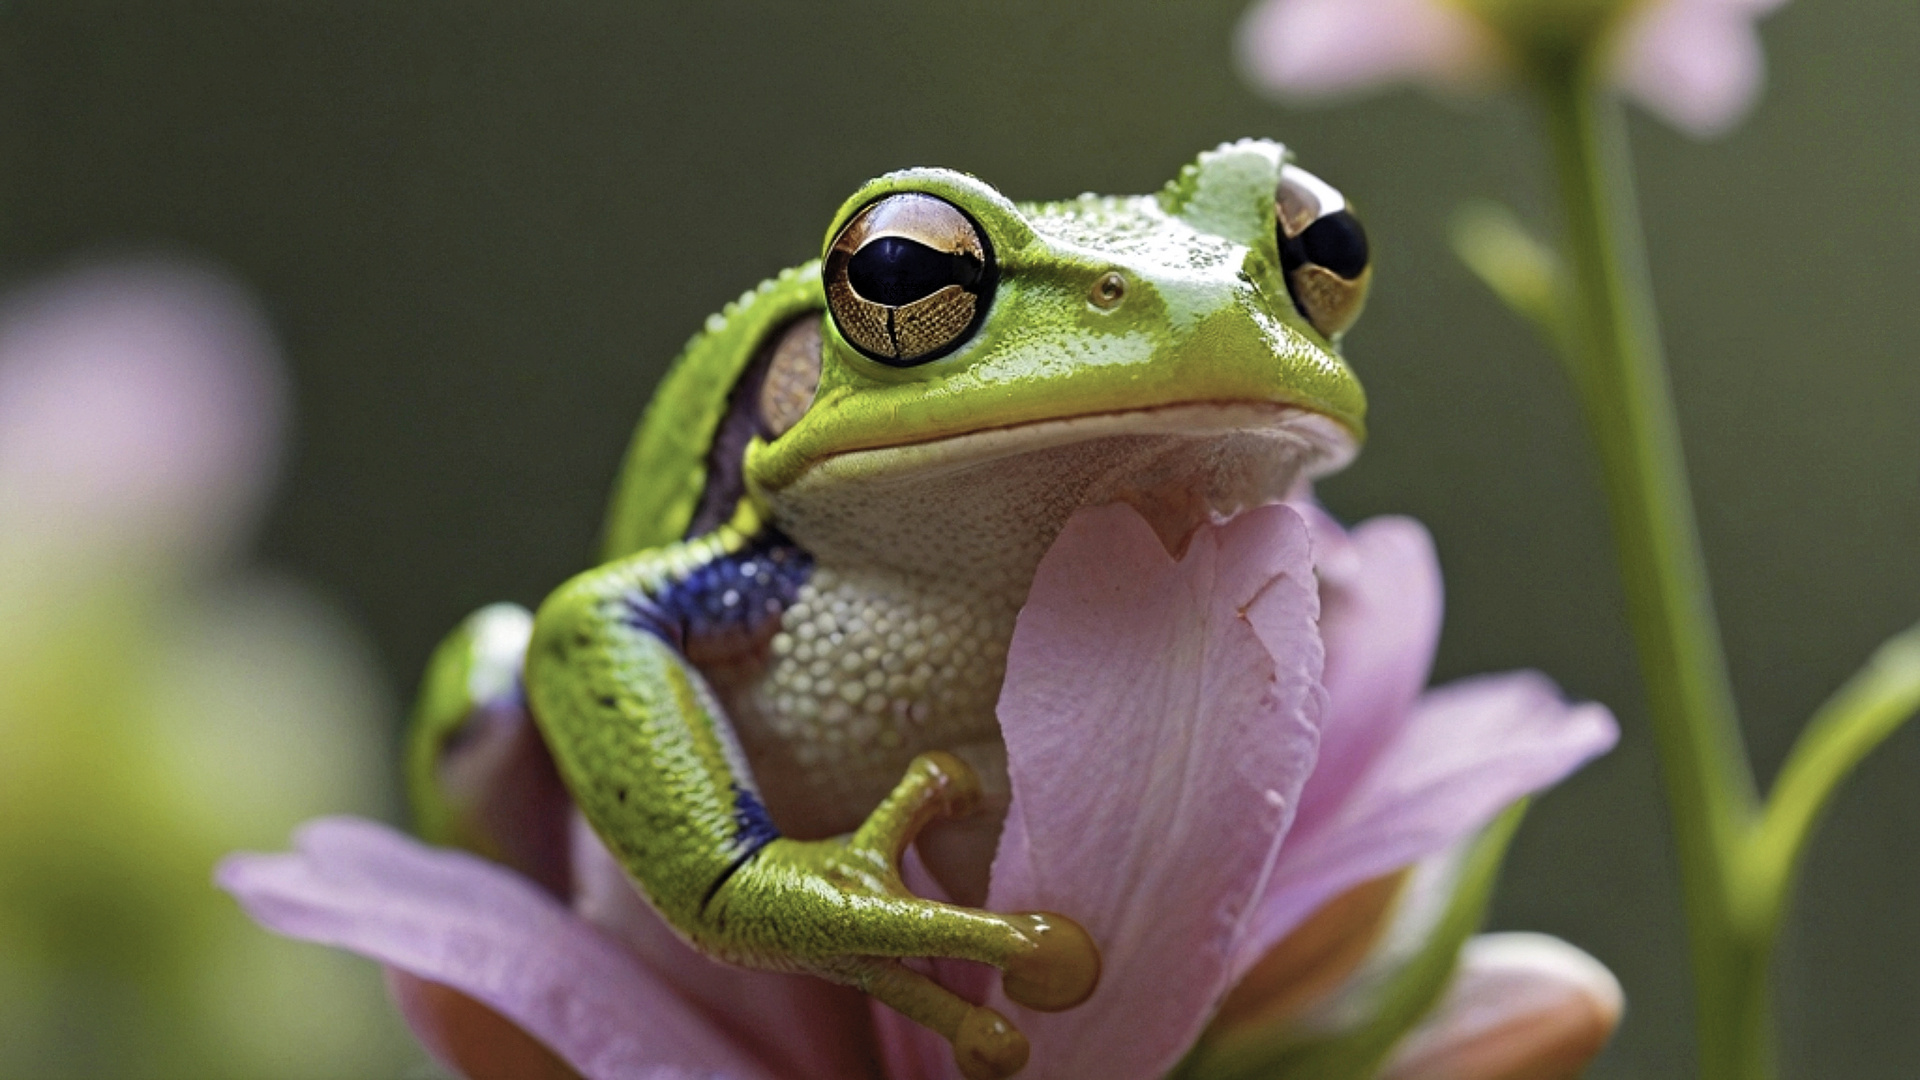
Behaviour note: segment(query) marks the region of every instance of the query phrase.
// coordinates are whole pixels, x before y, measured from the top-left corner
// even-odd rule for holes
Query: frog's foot
[[[1027,1040],[1001,1013],[987,1007],[974,1005],[895,959],[857,958],[827,977],[852,984],[913,1021],[941,1035],[952,1045],[956,1063],[966,1080],[1002,1080],[1019,1072],[1028,1061],[1030,1047]]]
[[[774,841],[724,884],[705,913],[714,951],[753,963],[800,969],[858,987],[949,1040],[968,1080],[998,1080],[1018,1072],[1027,1058],[1027,1040],[998,1012],[970,1003],[898,962],[904,958],[954,958],[986,963],[1002,970],[1002,989],[1013,1002],[1041,1011],[1060,1011],[1084,1002],[1096,987],[1100,972],[1100,952],[1082,927],[1064,916],[1045,912],[1001,914],[925,900],[911,895],[900,878],[899,858],[920,830],[938,816],[969,813],[981,800],[980,784],[972,770],[952,754],[935,752],[915,757],[902,781],[854,835],[833,841]]]

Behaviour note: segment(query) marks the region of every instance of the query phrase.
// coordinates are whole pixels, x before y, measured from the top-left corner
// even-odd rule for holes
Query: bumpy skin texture
[[[930,193],[965,212],[994,256],[991,302],[965,342],[930,363],[902,368],[875,362],[847,343],[830,313],[819,325],[819,383],[810,408],[775,438],[736,425],[770,341],[827,307],[817,262],[780,274],[709,320],[661,385],[637,432],[616,489],[600,566],[568,582],[540,607],[525,654],[524,701],[573,800],[659,912],[698,948],[735,963],[812,973],[859,986],[950,1039],[968,1076],[1008,1076],[1025,1061],[1025,1041],[999,1015],[968,1004],[897,962],[902,957],[960,957],[1000,966],[1010,997],[1037,1008],[1068,1008],[1093,991],[1098,953],[1070,919],[1044,913],[998,914],[920,900],[900,883],[898,857],[924,826],[992,799],[968,764],[1000,751],[993,710],[1014,621],[1040,557],[1074,509],[1113,500],[1133,502],[1173,548],[1206,516],[1281,497],[1296,479],[1343,465],[1360,441],[1365,399],[1350,369],[1292,308],[1275,238],[1274,194],[1286,153],[1274,143],[1239,142],[1202,156],[1157,196],[1016,205],[974,178],[942,170],[905,170],[866,184],[834,217],[827,242],[860,210],[893,193]],[[410,772],[422,816],[437,838],[471,845],[436,767],[467,714],[486,713],[482,676],[500,666],[471,621],[436,655],[418,716]]]

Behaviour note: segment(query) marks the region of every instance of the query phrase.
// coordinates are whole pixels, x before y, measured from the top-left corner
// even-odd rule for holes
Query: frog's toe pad
[[[1027,1064],[1031,1048],[1026,1038],[1003,1017],[992,1009],[977,1006],[969,1009],[961,1021],[952,1041],[955,1060],[963,1076],[970,1080],[1003,1080],[1016,1074]]]
[[[1032,1009],[1049,1012],[1065,1010],[1083,1003],[1096,990],[1101,972],[1101,953],[1087,932],[1075,921],[1055,913],[1037,912],[1008,917],[1034,946],[1010,958],[1004,966],[1003,989],[1010,1000]]]
[[[984,798],[983,785],[976,771],[956,755],[943,751],[932,751],[922,755],[916,764],[925,769],[936,795],[936,801],[943,815],[950,818],[968,817],[978,809]]]

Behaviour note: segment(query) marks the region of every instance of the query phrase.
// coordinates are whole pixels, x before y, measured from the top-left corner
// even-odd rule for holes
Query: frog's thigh
[[[515,867],[550,888],[561,889],[566,883],[566,796],[526,706],[520,675],[534,618],[526,609],[512,604],[495,604],[473,613],[439,646],[428,663],[410,725],[407,767],[408,793],[418,831],[431,842],[465,848]]]

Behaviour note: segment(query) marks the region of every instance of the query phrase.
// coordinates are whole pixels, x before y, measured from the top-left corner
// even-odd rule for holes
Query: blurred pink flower
[[[1312,98],[1340,95],[1402,80],[1425,83],[1446,90],[1473,89],[1499,80],[1518,68],[1512,56],[1523,44],[1503,38],[1498,22],[1472,0],[1261,0],[1244,18],[1239,37],[1242,64],[1258,84],[1284,96]],[[1764,57],[1754,23],[1786,0],[1645,0],[1620,4],[1601,44],[1611,80],[1630,96],[1676,127],[1702,138],[1725,131],[1742,118],[1758,94],[1764,74]],[[1531,7],[1550,8],[1555,0],[1532,0]]]
[[[1033,1042],[1026,1078],[1154,1080],[1178,1064],[1243,980],[1232,1013],[1266,1022],[1318,1003],[1364,1000],[1368,968],[1395,963],[1382,928],[1433,906],[1399,898],[1399,882],[1420,879],[1444,902],[1451,879],[1408,869],[1446,861],[1515,800],[1555,782],[1615,741],[1613,718],[1599,705],[1567,705],[1543,677],[1525,673],[1468,680],[1422,695],[1440,623],[1439,571],[1426,532],[1409,519],[1376,519],[1349,535],[1312,505],[1271,505],[1201,530],[1176,562],[1133,509],[1114,505],[1078,513],[1041,564],[1012,642],[1000,710],[1014,795],[992,873],[987,907],[1070,911],[1103,946],[1103,983],[1083,1007],[1045,1015],[1012,1006],[977,966],[936,964],[942,982],[1006,1012]],[[591,1079],[700,1076],[951,1080],[956,1071],[945,1042],[848,990],[804,978],[726,968],[695,955],[646,907],[613,859],[574,814],[570,885],[556,896],[514,870],[460,852],[431,849],[374,823],[334,818],[305,826],[291,855],[231,857],[218,878],[262,924],[283,934],[354,949],[389,965],[403,1010],[437,1056],[478,1079],[567,1064]],[[1549,1034],[1526,1054],[1565,1053],[1575,1034],[1589,1057],[1611,1031],[1613,1014],[1576,1032],[1530,1024],[1545,984],[1572,1000],[1604,1000],[1605,987],[1548,973],[1468,997],[1472,1016],[1410,1045],[1431,1057],[1509,1033],[1505,1021]],[[1339,960],[1276,973],[1273,958],[1310,922],[1315,936],[1350,945]],[[933,889],[909,860],[909,883]]]
[[[284,401],[279,351],[257,305],[241,286],[207,266],[154,258],[84,267],[27,283],[0,296],[0,941],[0,1076],[306,1076],[391,1074],[419,1054],[395,1023],[371,971],[262,935],[205,884],[205,866],[237,846],[276,842],[294,824],[328,808],[381,809],[386,700],[359,636],[328,606],[295,585],[233,564],[246,530],[261,510],[275,471]]]
[[[8,528],[75,537],[96,535],[218,549],[257,508],[274,474],[283,395],[271,333],[242,289],[212,272],[159,260],[99,267],[49,280],[8,296],[0,307],[0,491],[5,491]]]

